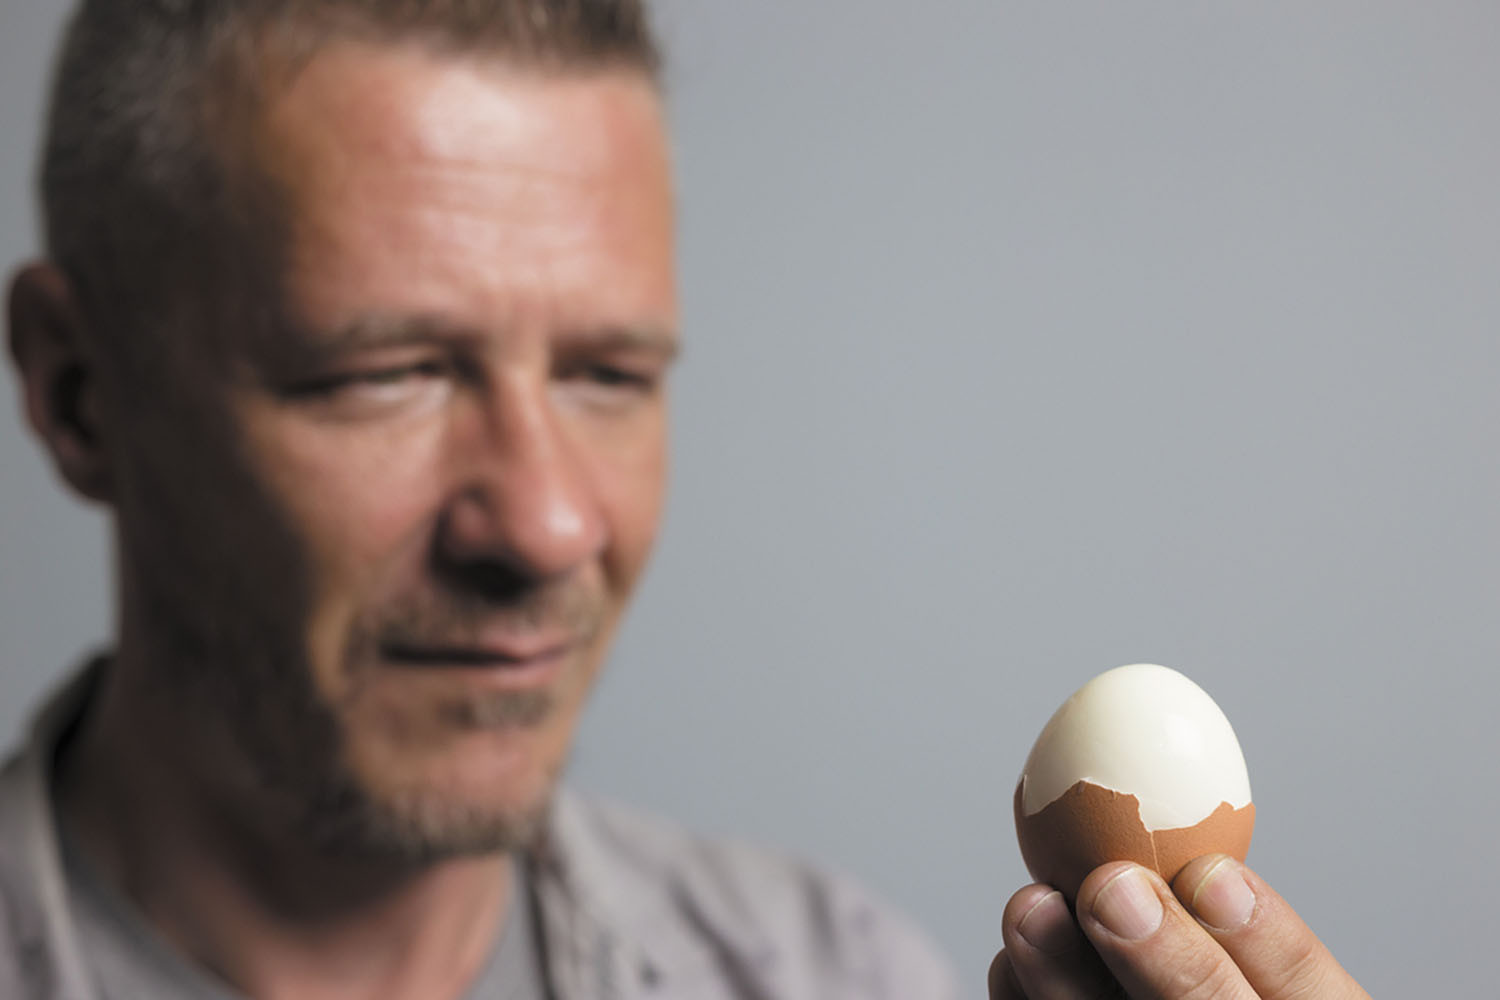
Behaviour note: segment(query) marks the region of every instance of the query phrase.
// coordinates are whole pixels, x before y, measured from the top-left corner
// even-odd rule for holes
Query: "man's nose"
[[[551,403],[545,386],[508,386],[483,405],[482,419],[460,447],[458,487],[443,512],[437,538],[438,556],[452,568],[497,570],[527,582],[564,576],[598,556],[607,541],[607,526],[600,500],[578,448]]]

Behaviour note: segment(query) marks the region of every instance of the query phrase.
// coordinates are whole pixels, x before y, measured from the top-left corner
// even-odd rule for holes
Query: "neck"
[[[479,855],[418,864],[310,850],[283,830],[267,829],[254,805],[227,803],[212,785],[214,747],[196,745],[189,729],[158,716],[147,699],[133,697],[116,664],[106,670],[82,723],[58,765],[57,791],[60,819],[88,860],[132,902],[168,943],[248,996],[271,998],[435,998],[460,996],[477,975],[510,908],[513,876],[508,854]],[[166,746],[151,734],[167,734]]]

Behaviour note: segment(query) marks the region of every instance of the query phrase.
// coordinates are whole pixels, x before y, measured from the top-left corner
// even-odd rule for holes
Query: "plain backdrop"
[[[1179,667],[1209,689],[1238,728],[1260,816],[1250,861],[1293,902],[1376,997],[1494,996],[1500,554],[1500,5],[1484,1],[1199,3],[973,0],[678,0],[661,5],[680,173],[687,356],[678,376],[673,500],[658,558],[587,721],[573,771],[578,783],[709,830],[754,838],[855,874],[913,913],[951,953],[979,996],[1006,897],[1027,880],[1014,843],[1009,797],[1030,743],[1061,699],[1099,670],[1144,659]],[[107,532],[100,516],[66,499],[21,424],[9,379],[0,397],[0,736],[12,739],[41,691],[110,631]],[[60,0],[0,0],[0,264],[36,248],[30,181],[45,71],[66,4]]]

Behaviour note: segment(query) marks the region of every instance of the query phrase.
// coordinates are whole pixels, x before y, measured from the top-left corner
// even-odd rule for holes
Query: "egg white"
[[[1142,825],[1149,831],[1195,826],[1225,802],[1237,810],[1251,803],[1248,772],[1238,740],[1222,710],[1201,688],[1177,671],[1159,665],[1137,664],[1106,671],[1079,689],[1053,714],[1030,753],[1022,774],[1022,809],[1027,816],[1038,813],[1080,780],[1138,798]]]

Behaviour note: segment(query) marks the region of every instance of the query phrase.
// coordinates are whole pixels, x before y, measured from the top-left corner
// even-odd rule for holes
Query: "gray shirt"
[[[730,841],[697,837],[668,823],[562,791],[557,798],[544,842],[526,859],[536,917],[534,949],[546,995],[561,1000],[954,1000],[959,994],[950,969],[919,930],[853,882],[770,852]],[[85,673],[59,693],[37,718],[26,745],[0,770],[0,998],[7,1000],[116,1000],[95,986],[91,939],[66,873],[50,796],[50,765],[59,739],[86,707],[93,678]],[[117,940],[129,951],[148,949],[128,930]]]
[[[68,900],[79,941],[99,1000],[246,1000],[210,972],[187,961],[162,941],[131,902],[102,877],[63,833],[61,843],[64,872],[68,889]],[[515,863],[515,898],[523,904],[511,908],[497,941],[464,1000],[546,1000],[532,922],[525,865]]]

